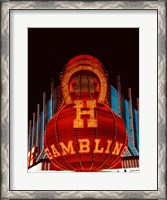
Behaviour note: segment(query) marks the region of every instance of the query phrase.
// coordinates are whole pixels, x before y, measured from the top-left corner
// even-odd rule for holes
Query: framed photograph
[[[1,39],[2,43],[1,54],[1,85],[2,89],[1,104],[1,169],[2,179],[1,186],[2,190],[1,199],[64,198],[68,199],[85,198],[101,198],[114,199],[118,198],[165,199],[166,193],[166,147],[165,143],[166,139],[165,87],[166,81],[165,73],[166,57],[166,39],[165,2],[143,2],[93,1],[89,2],[69,1],[24,2],[17,1],[13,2],[1,2]]]

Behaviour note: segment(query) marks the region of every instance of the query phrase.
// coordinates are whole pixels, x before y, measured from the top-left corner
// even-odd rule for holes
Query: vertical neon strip
[[[44,129],[45,131],[46,121],[47,110],[46,103],[46,94],[47,93],[43,92],[43,106],[44,120]]]
[[[47,121],[47,112],[46,97],[46,92],[43,92],[43,133],[41,134],[42,138],[42,148],[41,146],[43,152],[44,146],[44,140],[43,142],[44,138],[44,132],[46,127]],[[44,152],[42,159],[43,157],[44,159],[45,154]]]
[[[117,114],[118,114],[118,93],[116,89],[111,85],[111,107],[113,111]]]
[[[33,113],[33,122],[32,135],[32,149],[34,147],[36,143],[35,144],[36,138],[36,126],[35,117],[35,113]]]
[[[47,123],[52,117],[52,97],[47,103]]]
[[[121,94],[121,100],[122,114],[122,119],[124,122],[125,123],[126,123],[126,119],[125,110],[125,99],[123,94]]]
[[[37,119],[36,124],[35,137],[36,138],[35,142],[35,146],[39,147],[38,146],[38,121]]]
[[[44,141],[43,143],[44,135],[44,112],[41,112],[41,129],[40,142],[40,152],[43,150],[44,146]]]
[[[40,104],[38,104],[37,107],[37,142],[38,152],[38,156],[41,152],[40,151],[40,137],[41,139],[40,130],[40,120],[41,122],[40,117]]]
[[[135,124],[135,128],[136,136],[135,134],[136,138],[135,137],[136,140],[136,147],[139,152],[139,125],[138,112],[135,108],[134,110],[134,114]]]
[[[52,106],[51,105],[52,109],[52,117],[54,114],[55,109],[54,106],[54,81],[51,77],[51,94]]]
[[[128,135],[128,146],[133,155],[136,155],[134,151],[133,150],[132,138],[131,134],[130,119],[129,103],[127,100],[126,100],[125,101],[125,106],[126,120],[126,128]]]
[[[138,151],[135,146],[135,139],[134,124],[133,114],[132,101],[131,88],[128,88],[128,92],[129,102],[129,106],[130,120],[130,124],[131,134],[132,146],[134,154],[134,155],[138,155],[139,154]]]
[[[28,151],[31,151],[32,145],[31,146],[32,142],[32,122],[30,119],[29,128],[28,141]]]
[[[122,118],[122,108],[121,95],[121,83],[120,76],[117,76],[117,87],[118,101],[118,113],[121,118]]]

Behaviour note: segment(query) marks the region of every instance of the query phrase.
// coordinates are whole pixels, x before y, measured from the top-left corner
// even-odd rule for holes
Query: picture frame
[[[124,199],[128,198],[153,199],[165,199],[166,191],[166,184],[165,180],[166,172],[166,115],[165,107],[166,97],[165,93],[166,79],[166,48],[165,44],[166,32],[166,21],[165,17],[166,7],[166,1],[145,1],[135,2],[103,1],[93,1],[89,2],[79,1],[50,1],[42,2],[28,1],[24,2],[18,1],[13,2],[11,1],[1,1],[1,39],[2,43],[1,54],[1,73],[2,71],[1,82],[2,91],[1,100],[1,143],[2,141],[1,150],[1,169],[2,179],[1,186],[2,190],[1,197],[3,199],[18,199],[22,198],[26,199],[47,198],[53,199],[54,198],[64,198],[68,199],[85,198],[89,199],[96,198],[104,198],[113,199],[120,198]],[[45,190],[27,190],[26,189],[10,190],[10,182],[14,177],[10,171],[10,161],[12,152],[11,151],[13,145],[11,139],[11,123],[14,124],[11,112],[13,103],[12,105],[10,101],[11,95],[11,90],[10,86],[11,84],[12,74],[10,73],[11,57],[10,39],[11,39],[13,33],[10,32],[12,18],[9,12],[16,10],[34,10],[50,10],[54,9],[61,10],[83,9],[94,10],[117,10],[133,10],[134,13],[137,10],[155,10],[157,13],[157,30],[158,34],[157,47],[157,67],[158,71],[157,78],[157,108],[158,106],[157,115],[157,136],[158,134],[157,141],[158,146],[157,151],[158,158],[157,167],[158,171],[157,176],[157,189],[153,190],[118,190],[120,189],[108,190],[101,189],[93,190],[51,190],[53,191]]]

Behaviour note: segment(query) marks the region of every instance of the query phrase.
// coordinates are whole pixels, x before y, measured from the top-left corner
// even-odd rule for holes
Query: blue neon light
[[[118,114],[118,93],[116,89],[111,85],[111,107],[113,111],[117,114]]]

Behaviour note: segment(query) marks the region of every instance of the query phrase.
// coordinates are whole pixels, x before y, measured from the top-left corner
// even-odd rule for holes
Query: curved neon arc
[[[107,82],[104,74],[97,68],[95,68],[91,66],[79,65],[81,66],[78,66],[74,68],[73,68],[66,72],[62,79],[62,92],[64,99],[65,103],[67,104],[71,104],[72,102],[71,100],[69,91],[68,86],[71,76],[75,73],[79,71],[85,70],[88,71],[93,72],[98,77],[100,81],[100,85],[101,89],[100,94],[98,100],[99,103],[104,103],[105,99],[106,99],[107,89]]]

